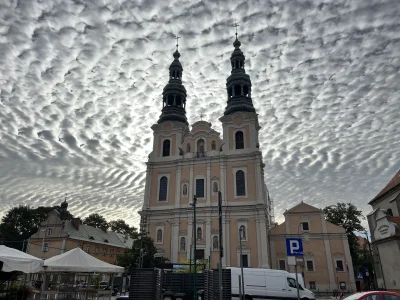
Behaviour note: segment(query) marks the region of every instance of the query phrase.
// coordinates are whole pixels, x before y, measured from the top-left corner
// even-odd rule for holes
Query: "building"
[[[373,248],[374,266],[378,287],[390,290],[400,292],[400,233],[399,229],[400,223],[400,169],[380,193],[369,202],[373,209],[373,211],[367,215],[371,236]]]
[[[244,229],[243,244],[243,262],[245,266],[268,268],[268,233],[271,216],[271,206],[267,188],[264,182],[264,166],[258,140],[259,125],[256,111],[253,105],[250,78],[245,71],[245,57],[240,48],[241,42],[236,38],[230,61],[232,70],[226,82],[227,94],[227,105],[220,119],[223,130],[223,136],[212,128],[212,124],[203,120],[194,123],[190,130],[186,115],[187,92],[182,83],[183,69],[179,60],[180,54],[177,49],[173,55],[174,59],[169,68],[169,81],[163,90],[161,114],[158,121],[152,128],[154,133],[153,148],[148,160],[144,201],[141,213],[141,225],[154,240],[160,256],[168,258],[170,262],[178,262],[191,258],[192,247],[196,241],[196,259],[210,259],[211,266],[216,268],[219,247],[218,232],[218,191],[221,191],[223,204],[223,230],[224,266],[239,266],[239,228]],[[197,226],[193,229],[193,209],[191,204],[195,195],[197,199]],[[193,241],[193,231],[197,232],[197,240]]]
[[[79,218],[74,218],[70,221],[64,221],[60,219],[60,213],[56,210],[52,210],[48,215],[48,219],[41,223],[38,231],[30,237],[27,249],[27,253],[40,258],[46,259],[63,253],[74,248],[79,247],[96,258],[108,263],[115,264],[118,255],[123,253],[126,248],[132,248],[133,241],[129,236],[113,232],[106,229],[97,228],[83,224]]]
[[[284,212],[285,222],[270,230],[269,234],[271,255],[271,268],[285,270],[294,273],[294,266],[288,266],[286,252],[286,238],[291,237],[301,237],[303,242],[304,261],[303,268],[297,270],[304,272],[305,286],[311,290],[330,291],[340,289],[348,291],[356,291],[355,279],[348,241],[348,238],[344,228],[331,223],[324,218],[324,214],[322,210],[303,202]]]

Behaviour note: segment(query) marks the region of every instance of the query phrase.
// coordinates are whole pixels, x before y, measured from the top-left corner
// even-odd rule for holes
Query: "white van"
[[[295,274],[291,274],[287,271],[267,269],[247,268],[243,269],[245,296],[245,300],[260,299],[297,299],[297,294]],[[230,267],[231,271],[232,299],[239,299],[239,276],[241,273],[240,268]],[[315,296],[313,292],[299,285],[300,300],[314,300]]]

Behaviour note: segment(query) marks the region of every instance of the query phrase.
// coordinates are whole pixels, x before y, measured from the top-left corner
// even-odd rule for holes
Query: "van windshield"
[[[287,280],[289,287],[293,288],[297,288],[296,285],[296,280],[293,278],[288,277]],[[299,285],[298,283],[299,289],[303,290],[303,288],[300,283]]]

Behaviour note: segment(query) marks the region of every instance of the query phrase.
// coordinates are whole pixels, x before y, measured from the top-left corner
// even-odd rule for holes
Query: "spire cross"
[[[239,27],[239,24],[235,22],[233,26],[234,28],[235,26],[235,30],[236,40],[237,38],[237,33],[238,35],[237,31],[237,27]]]
[[[204,116],[203,111],[202,109],[200,116],[201,122]]]
[[[176,40],[176,49],[178,52],[178,41],[181,37],[180,38],[177,34],[175,38]]]

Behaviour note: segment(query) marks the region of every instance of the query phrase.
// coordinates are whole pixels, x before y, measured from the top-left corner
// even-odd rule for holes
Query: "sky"
[[[137,226],[144,193],[146,162],[152,147],[152,125],[157,122],[162,106],[161,92],[168,80],[168,70],[175,47],[175,35],[179,35],[183,82],[187,90],[187,116],[190,124],[200,119],[201,111],[216,130],[221,131],[220,119],[226,105],[226,79],[230,73],[230,55],[233,51],[234,29],[232,25],[237,22],[241,48],[246,57],[245,67],[252,80],[252,98],[260,120],[260,148],[264,156],[266,183],[274,203],[276,220],[281,223],[283,211],[302,201],[321,208],[339,202],[350,202],[367,214],[372,208],[367,204],[389,181],[399,168],[400,146],[400,1],[343,0],[327,1],[259,0],[202,1],[128,0],[0,0],[0,216],[13,207],[21,204],[33,206],[61,204],[66,193],[69,209],[75,216],[85,217],[91,213],[101,213],[108,220],[122,219]]]

